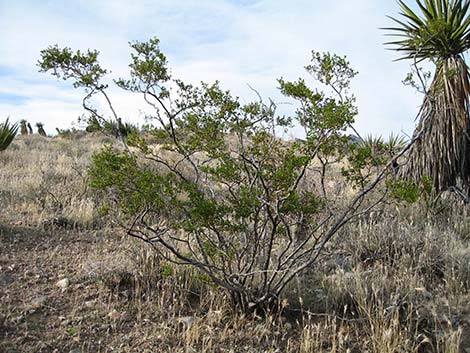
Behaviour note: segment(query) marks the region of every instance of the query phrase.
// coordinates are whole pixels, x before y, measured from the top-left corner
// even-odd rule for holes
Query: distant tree
[[[11,143],[15,137],[18,131],[19,127],[17,123],[10,125],[8,117],[5,122],[1,123],[0,124],[0,151],[2,151],[6,149]]]
[[[107,70],[104,69],[98,64],[97,59],[99,52],[95,50],[88,50],[85,54],[78,50],[75,54],[70,48],[59,48],[57,45],[41,51],[41,59],[38,64],[42,72],[52,71],[52,75],[60,78],[72,80],[74,88],[84,88],[86,93],[82,106],[89,114],[91,119],[96,119],[99,125],[110,124],[112,120],[117,126],[116,133],[124,146],[125,144],[125,137],[122,133],[125,129],[120,118],[116,112],[110,98],[106,91],[108,85],[102,82],[103,77],[107,74]],[[96,95],[101,95],[107,103],[113,119],[108,119],[95,108],[91,102],[91,98]]]
[[[33,130],[31,125],[28,121],[27,126],[29,134],[33,135],[31,134],[33,134]]]
[[[409,161],[401,169],[402,175],[417,182],[425,178],[431,178],[436,191],[443,191],[462,183],[468,188],[470,180],[470,125],[469,110],[470,88],[469,70],[463,55],[470,47],[470,31],[469,0],[416,0],[420,12],[414,12],[404,1],[399,0],[401,19],[392,18],[398,27],[386,28],[394,36],[398,36],[397,40],[387,43],[395,47],[403,56],[399,59],[411,59],[415,64],[427,60],[437,65],[432,83],[426,93],[419,117],[419,122],[414,135],[417,139],[409,154]]]

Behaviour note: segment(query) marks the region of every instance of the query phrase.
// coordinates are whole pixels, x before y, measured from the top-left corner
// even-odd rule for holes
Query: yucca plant
[[[397,40],[386,43],[403,55],[397,60],[412,59],[415,64],[427,60],[435,64],[436,68],[432,82],[426,93],[418,119],[418,124],[414,134],[416,141],[410,150],[409,161],[401,170],[402,175],[418,182],[425,178],[431,178],[437,191],[442,191],[461,183],[468,188],[470,177],[470,139],[469,102],[470,86],[469,69],[462,55],[470,48],[470,18],[468,13],[470,0],[416,0],[418,11],[413,11],[404,1],[398,0],[401,10],[399,19],[390,17],[398,26],[384,29],[389,30],[389,35],[396,36]]]
[[[47,136],[47,135],[44,129],[44,124],[40,122],[38,122],[37,121],[36,126],[38,130],[38,134],[42,136]]]
[[[392,157],[394,155],[404,148],[407,144],[407,139],[405,139],[405,137],[391,133],[388,138],[388,139],[385,143],[386,146],[388,150]]]
[[[0,123],[0,151],[2,151],[6,149],[11,143],[16,135],[18,130],[18,124],[16,123],[12,125],[10,123],[8,117],[4,123]]]
[[[28,124],[26,120],[25,119],[21,119],[23,120],[20,120],[19,124],[20,128],[20,131],[21,135],[28,135],[28,128],[27,124]]]

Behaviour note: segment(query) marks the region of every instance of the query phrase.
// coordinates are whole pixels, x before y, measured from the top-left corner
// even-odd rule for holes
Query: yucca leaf
[[[470,7],[470,0],[415,0],[421,13],[420,16],[408,6],[403,0],[399,0],[400,12],[401,19],[388,17],[400,26],[387,28],[386,30],[402,39],[388,44],[404,50],[397,50],[401,52],[415,52],[415,55],[407,55],[407,57],[420,57],[429,56],[428,59],[438,60],[461,54],[470,48],[470,19],[468,15],[468,11]]]
[[[5,122],[0,124],[0,151],[2,151],[6,149],[11,143],[16,135],[19,127],[17,123],[10,125],[8,117]]]
[[[418,1],[417,3],[421,10],[428,20],[432,20],[436,19],[436,15],[434,12],[432,13],[420,2]],[[416,15],[410,10],[416,18],[420,18]]]

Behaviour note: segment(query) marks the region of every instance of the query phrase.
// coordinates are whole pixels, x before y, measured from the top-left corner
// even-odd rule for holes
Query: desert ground
[[[88,185],[87,169],[92,154],[113,140],[101,134],[78,134],[66,137],[19,136],[0,157],[0,352],[61,352],[74,353],[97,352],[407,352],[470,353],[470,221],[468,207],[450,196],[442,198],[438,206],[390,204],[375,215],[350,224],[340,232],[327,250],[319,266],[306,272],[286,293],[281,311],[266,315],[247,315],[239,313],[230,306],[226,293],[204,279],[196,270],[186,267],[170,267],[148,247],[126,236],[125,226],[103,213],[100,199]]]

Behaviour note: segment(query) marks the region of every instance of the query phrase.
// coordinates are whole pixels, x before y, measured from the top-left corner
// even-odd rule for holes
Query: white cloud
[[[409,67],[404,63],[393,63],[394,53],[386,51],[382,44],[384,40],[383,34],[378,28],[389,24],[385,16],[397,10],[388,0],[334,0],[327,2],[316,0],[299,0],[288,3],[278,0],[223,0],[218,1],[208,0],[153,0],[82,0],[67,4],[27,1],[8,2],[0,0],[0,9],[2,13],[0,45],[3,49],[0,64],[14,70],[9,83],[1,85],[0,92],[28,96],[28,100],[23,103],[0,104],[0,116],[5,115],[39,118],[48,126],[66,127],[79,115],[81,101],[79,92],[66,89],[67,85],[47,75],[37,73],[36,63],[40,50],[51,44],[83,49],[94,48],[100,50],[103,66],[111,68],[114,74],[120,76],[126,74],[129,57],[128,40],[143,40],[155,35],[161,39],[161,46],[169,59],[174,75],[191,82],[220,80],[223,87],[246,100],[255,97],[246,84],[252,85],[264,95],[282,100],[276,90],[276,78],[294,79],[304,74],[302,68],[309,60],[310,50],[331,51],[347,55],[351,65],[361,72],[352,85],[361,111],[356,124],[362,133],[412,132],[414,119],[421,98],[400,83]],[[116,106],[123,115],[141,121],[142,99],[113,90]]]

